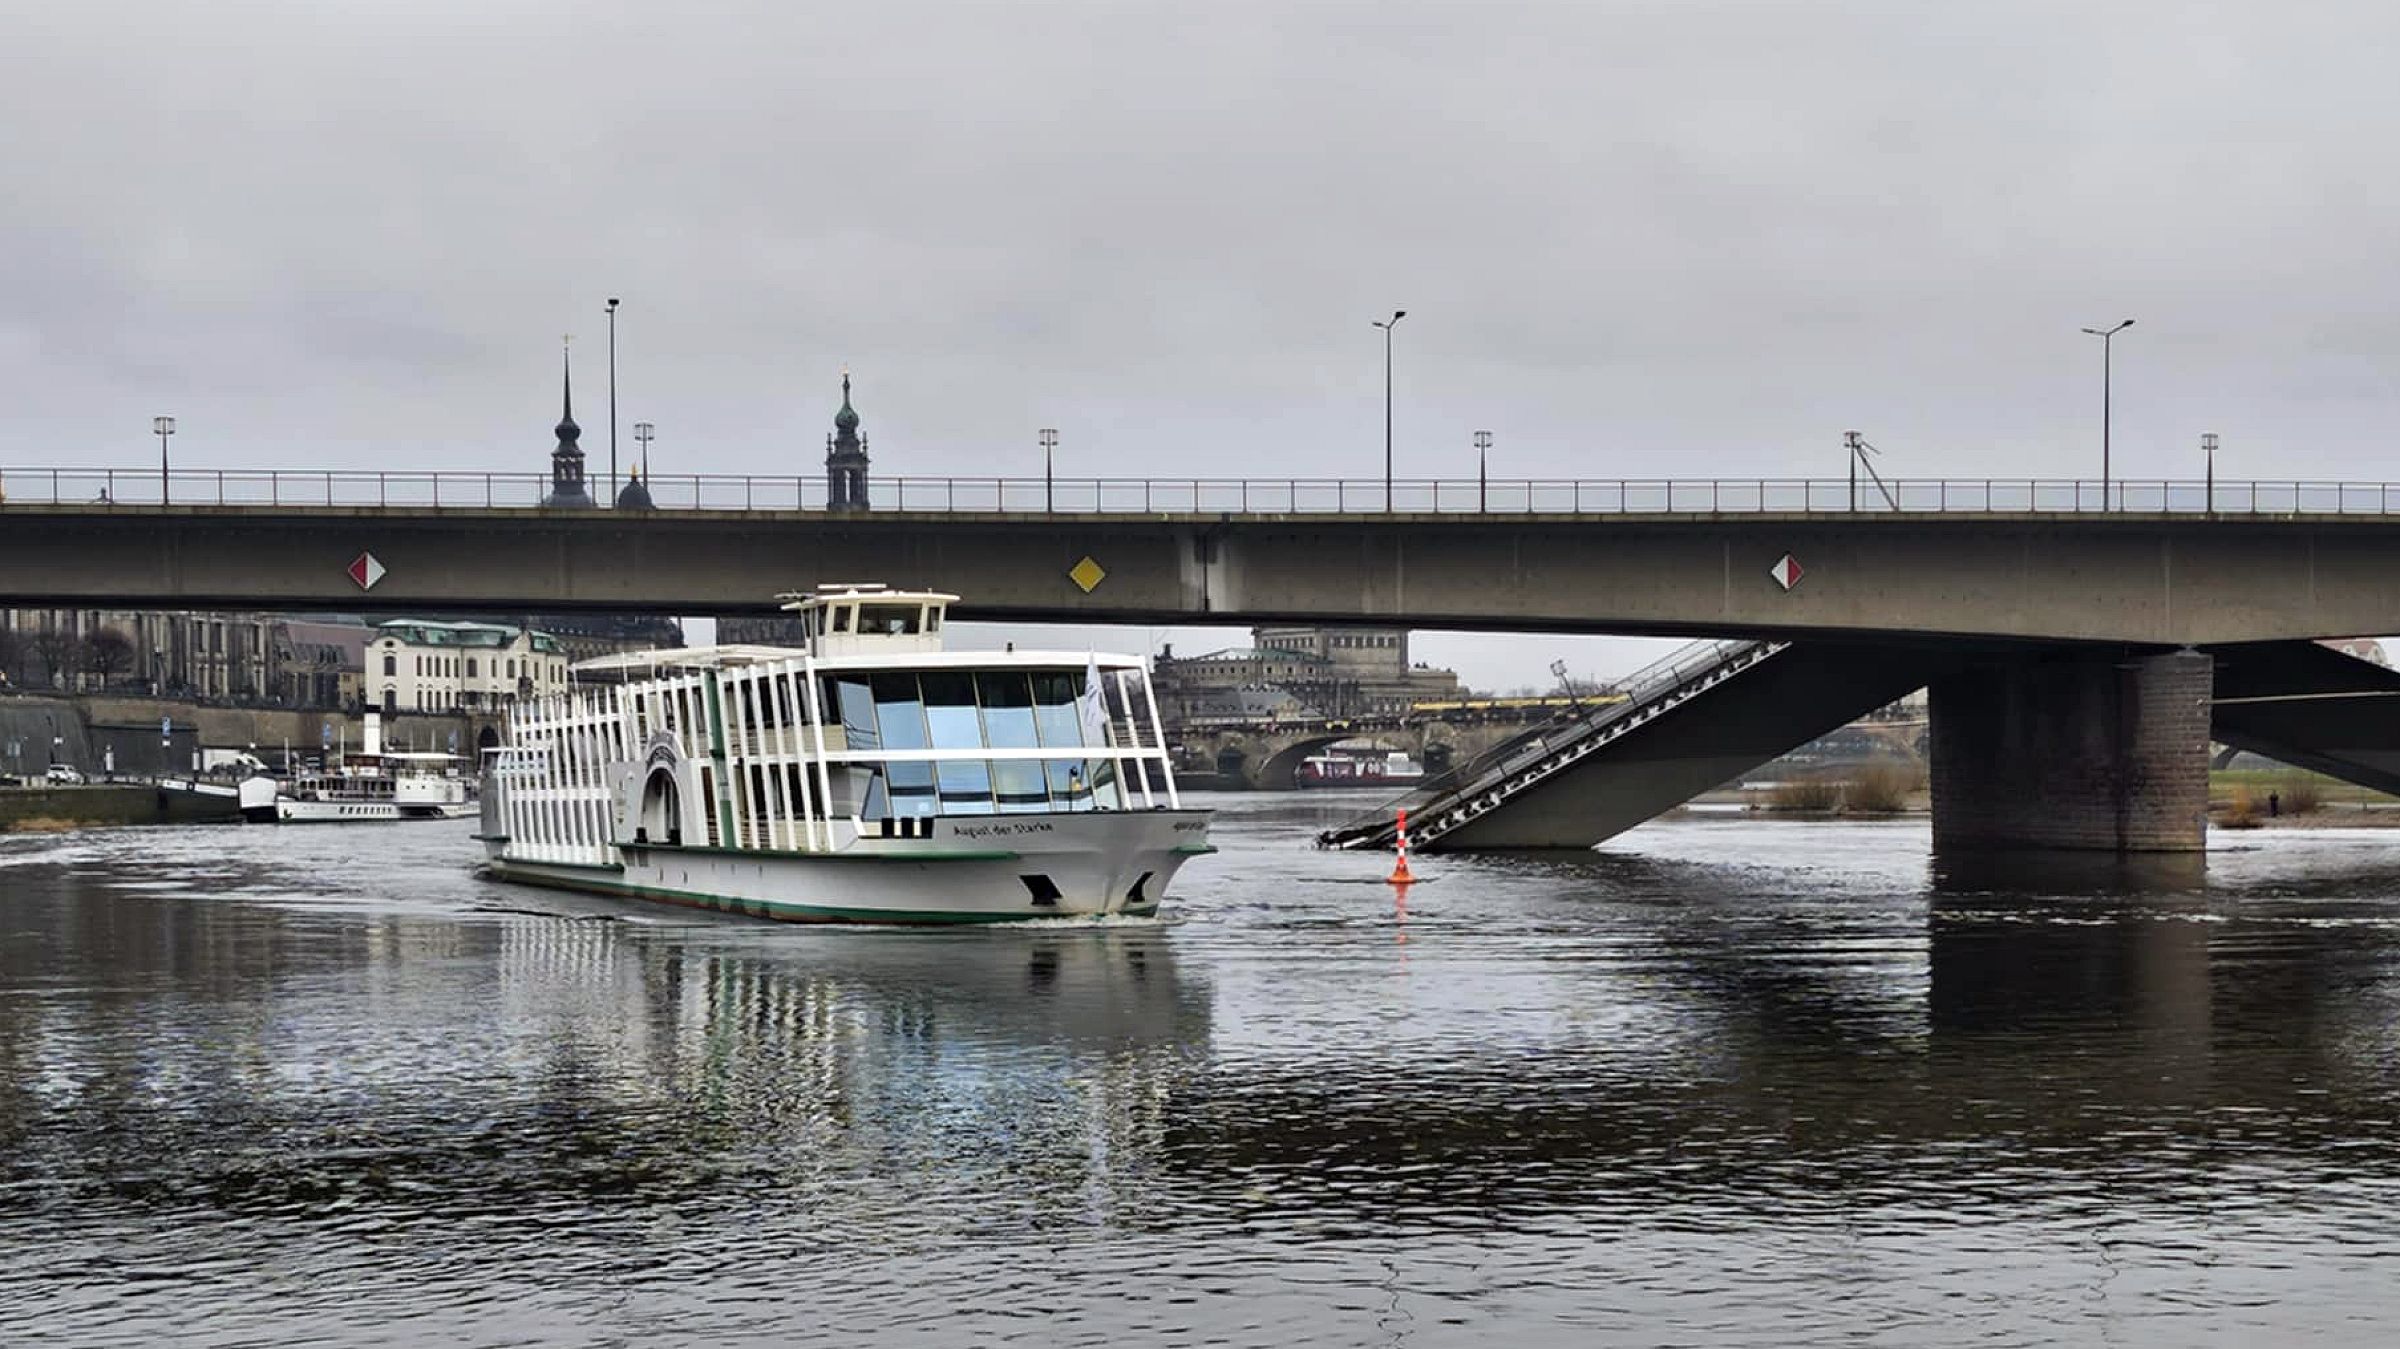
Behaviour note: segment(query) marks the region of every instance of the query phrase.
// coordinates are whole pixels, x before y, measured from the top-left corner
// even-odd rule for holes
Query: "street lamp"
[[[1473,433],[1473,439],[1478,455],[1478,513],[1488,512],[1488,481],[1487,470],[1488,452],[1494,438],[1489,430],[1478,430]]]
[[[648,421],[640,421],[635,424],[633,430],[634,437],[641,446],[639,472],[645,480],[651,476],[648,464],[648,446],[655,434],[654,424]]]
[[[1054,492],[1053,467],[1054,453],[1058,440],[1058,431],[1053,428],[1043,428],[1038,431],[1038,440],[1044,451],[1045,469],[1045,512],[1054,511]]]
[[[1373,326],[1383,331],[1385,338],[1386,372],[1385,407],[1384,503],[1386,514],[1393,510],[1392,405],[1392,330],[1406,314],[1406,310],[1396,310],[1389,321],[1372,321]]]
[[[2218,447],[2218,434],[2204,432],[2201,438],[2206,464],[2204,513],[2214,513],[2213,469],[2214,455]]]
[[[2102,486],[2104,511],[2110,510],[2109,487],[2111,478],[2110,463],[2111,406],[2111,360],[2114,335],[2133,325],[2134,319],[2128,318],[2107,329],[2085,327],[2081,332],[2103,338],[2104,361],[2103,458]]]
[[[616,388],[616,334],[615,319],[620,300],[612,296],[607,299],[606,308],[608,323],[610,466],[607,501],[613,505],[618,487],[618,454]]]
[[[154,418],[153,428],[161,443],[161,471],[162,505],[167,504],[169,497],[168,439],[176,430],[176,418],[169,416],[159,416]]]

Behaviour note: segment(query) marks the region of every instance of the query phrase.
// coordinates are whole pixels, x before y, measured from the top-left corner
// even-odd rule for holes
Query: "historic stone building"
[[[0,629],[8,634],[7,680],[16,687],[71,690],[132,689],[212,699],[259,698],[269,686],[270,630],[275,620],[270,615],[88,609],[0,609]]]
[[[568,658],[551,634],[506,624],[401,619],[380,623],[368,648],[365,681],[370,705],[387,713],[487,710],[560,691],[566,686]]]
[[[570,664],[604,656],[633,651],[680,648],[685,643],[679,621],[668,617],[604,614],[532,615],[524,624],[552,637],[565,653]]]
[[[18,688],[147,693],[165,697],[292,706],[339,706],[355,699],[367,629],[363,623],[258,613],[79,609],[0,609],[0,633],[6,633],[5,659],[0,659],[0,680]]]
[[[1153,677],[1162,716],[1178,722],[1214,718],[1253,720],[1301,717],[1402,716],[1414,703],[1458,698],[1461,690],[1455,673],[1409,663],[1407,630],[1279,625],[1253,628],[1253,645],[1179,659],[1163,650],[1154,664]]]

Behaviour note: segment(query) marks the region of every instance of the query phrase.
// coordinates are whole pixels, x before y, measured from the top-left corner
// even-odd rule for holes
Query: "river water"
[[[478,882],[465,824],[131,830],[0,840],[0,1343],[639,1345],[1593,1345],[2391,1345],[2400,1333],[2400,832],[2228,834],[2200,867],[1937,868],[1922,824],[1660,821],[1586,857],[1425,860],[1403,907],[1378,879],[1389,859],[1312,852],[1307,836],[1359,797],[1219,796],[1218,854],[1186,869],[1164,919],[957,932],[799,929]]]

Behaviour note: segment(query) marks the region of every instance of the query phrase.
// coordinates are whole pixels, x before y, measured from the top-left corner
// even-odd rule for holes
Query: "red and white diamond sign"
[[[386,574],[386,568],[372,553],[363,551],[348,566],[348,574],[361,590],[371,590]]]
[[[1770,568],[1770,574],[1783,590],[1788,591],[1794,588],[1804,576],[1804,569],[1793,555],[1786,553]]]

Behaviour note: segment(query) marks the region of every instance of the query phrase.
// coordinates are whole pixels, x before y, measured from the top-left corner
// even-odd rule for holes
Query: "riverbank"
[[[51,763],[65,763],[94,778],[111,769],[118,774],[175,775],[193,772],[204,749],[251,751],[270,764],[279,764],[287,750],[300,757],[361,745],[362,717],[346,710],[230,707],[145,697],[0,691],[0,772],[38,778]],[[497,716],[401,712],[384,717],[385,746],[473,754],[481,730]]]
[[[172,790],[146,783],[104,783],[89,785],[48,785],[0,788],[0,832],[38,833],[105,827],[239,821],[238,798]]]

